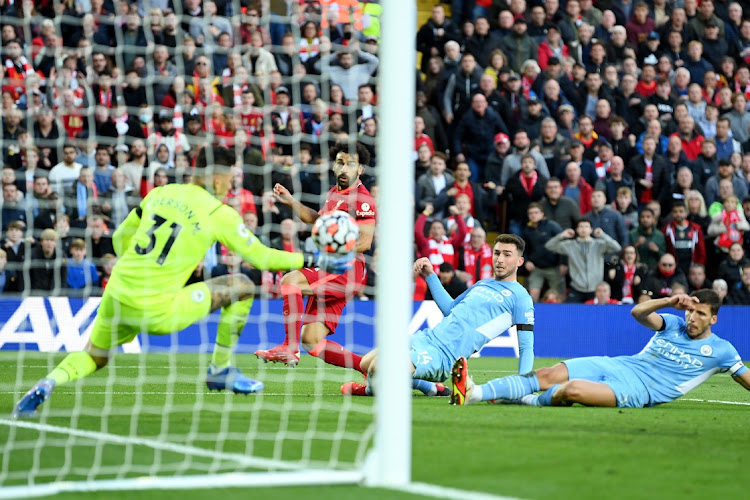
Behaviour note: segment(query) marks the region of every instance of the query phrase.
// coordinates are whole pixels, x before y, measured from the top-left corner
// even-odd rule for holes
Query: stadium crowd
[[[508,231],[528,242],[523,280],[536,302],[630,303],[713,286],[731,304],[750,304],[750,196],[750,11],[750,4],[710,0],[631,2],[596,1],[452,0],[450,18],[438,3],[415,40],[422,59],[415,75],[418,90],[415,114],[415,250],[417,257],[429,257],[447,290],[454,296],[493,273],[487,232]],[[287,206],[276,201],[271,190],[277,182],[317,210],[334,182],[327,154],[330,144],[357,137],[371,152],[371,166],[377,167],[377,77],[381,8],[377,1],[335,0],[310,1],[144,0],[5,0],[0,4],[2,53],[2,242],[0,246],[0,290],[29,294],[92,294],[102,290],[115,260],[110,234],[153,187],[187,181],[200,148],[213,145],[234,149],[237,158],[233,188],[225,201],[240,213],[248,227],[274,248],[299,250],[312,243]],[[191,280],[235,272],[247,273],[270,296],[277,296],[281,274],[254,270],[217,244]],[[376,195],[376,168],[363,176],[365,185]],[[418,278],[415,299],[425,298],[426,286]],[[370,285],[377,274],[371,259]]]

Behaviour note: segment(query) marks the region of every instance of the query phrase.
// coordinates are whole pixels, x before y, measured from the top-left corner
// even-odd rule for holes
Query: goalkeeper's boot
[[[362,383],[352,382],[342,384],[341,388],[341,392],[343,395],[354,396],[373,396],[367,392],[367,385]]]
[[[17,403],[12,414],[14,418],[31,418],[35,416],[37,408],[45,401],[49,398],[55,385],[55,381],[46,377],[40,381],[26,393],[22,399]]]
[[[294,352],[289,349],[288,345],[282,344],[271,349],[265,350],[257,350],[254,354],[260,359],[267,363],[269,361],[274,363],[281,362],[292,368],[298,364],[300,360],[300,355],[298,350]]]
[[[471,391],[474,386],[473,380],[468,373],[468,363],[465,357],[460,357],[454,364],[452,370],[452,393],[450,399],[450,403],[453,405],[464,405],[469,404],[469,399]]]
[[[251,379],[243,375],[238,368],[230,366],[217,373],[212,373],[210,367],[206,379],[206,384],[209,390],[216,390],[221,391],[225,389],[230,390],[237,394],[244,394],[246,395],[259,392],[265,387],[262,382]]]
[[[448,387],[441,383],[436,383],[437,392],[436,396],[441,397],[447,397],[452,395],[453,393],[452,388]]]

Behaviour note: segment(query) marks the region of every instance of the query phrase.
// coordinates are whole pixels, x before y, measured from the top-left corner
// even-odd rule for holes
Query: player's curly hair
[[[329,159],[334,162],[336,157],[340,152],[351,154],[353,149],[351,143],[347,141],[342,141],[337,143],[329,149]],[[356,141],[356,152],[359,164],[366,166],[370,164],[370,155],[369,151],[363,143]]]

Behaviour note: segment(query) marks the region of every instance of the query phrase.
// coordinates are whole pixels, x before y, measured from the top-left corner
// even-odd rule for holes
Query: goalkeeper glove
[[[317,251],[313,253],[304,252],[305,262],[305,267],[316,267],[324,270],[327,272],[335,274],[342,274],[353,267],[352,262],[354,258],[354,252],[350,252],[344,255],[341,255]]]

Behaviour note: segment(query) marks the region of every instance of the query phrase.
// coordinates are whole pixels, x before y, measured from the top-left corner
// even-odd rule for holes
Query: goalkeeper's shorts
[[[95,347],[105,350],[130,342],[141,332],[159,335],[170,334],[184,329],[208,315],[211,304],[211,295],[207,285],[202,282],[185,287],[173,295],[159,297],[149,301],[147,306],[135,306],[126,304],[115,298],[106,289],[99,306],[91,336],[91,342]]]

